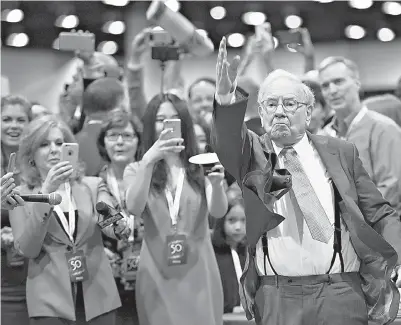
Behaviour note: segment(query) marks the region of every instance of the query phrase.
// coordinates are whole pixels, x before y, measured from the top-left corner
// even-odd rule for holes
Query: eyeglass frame
[[[281,100],[281,105],[286,113],[294,113],[299,109],[300,105],[310,105],[307,103],[301,102],[297,100],[294,98],[283,98],[283,96],[277,97],[278,101],[277,105],[274,110],[270,111],[267,109],[263,103],[270,99],[270,98],[267,99],[260,103],[259,101],[258,103],[259,107],[269,113],[273,113],[276,111],[280,104],[280,98]],[[287,109],[287,108],[284,104],[283,100],[287,100],[286,99],[295,101],[296,105],[297,104],[295,109],[292,111]]]
[[[128,133],[120,133],[122,132],[110,134],[109,135],[106,131],[105,138],[106,138],[110,141],[115,142],[117,142],[120,137],[121,137],[124,142],[131,142],[138,138],[137,134],[136,133],[130,134],[129,133],[130,137],[132,134],[132,139],[124,139],[124,135],[128,135]],[[115,140],[111,139],[110,136],[115,136],[115,135],[117,136]]]

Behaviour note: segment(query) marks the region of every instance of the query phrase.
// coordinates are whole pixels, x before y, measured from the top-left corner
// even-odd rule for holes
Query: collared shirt
[[[300,276],[324,274],[329,270],[333,252],[333,235],[327,244],[313,239],[301,211],[292,204],[290,191],[275,203],[274,211],[286,218],[281,224],[267,233],[269,255],[271,263],[277,274],[285,276]],[[309,141],[306,133],[303,138],[293,147],[297,153],[303,168],[331,224],[334,225],[334,193],[329,175],[318,153]],[[360,262],[350,241],[349,234],[342,222],[342,252],[344,260],[344,272],[358,271]],[[267,275],[275,275],[266,258],[266,264],[260,239],[256,248],[256,263],[260,274],[265,275],[265,265]],[[273,146],[278,158],[279,167],[284,168],[283,156],[279,154],[282,150],[273,141]],[[339,258],[337,257],[330,273],[340,273],[341,269]]]

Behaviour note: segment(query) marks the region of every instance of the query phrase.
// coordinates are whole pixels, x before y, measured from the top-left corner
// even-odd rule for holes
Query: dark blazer
[[[339,203],[342,218],[348,228],[353,246],[361,261],[360,274],[370,319],[380,324],[389,324],[396,316],[399,305],[400,295],[390,276],[395,266],[401,264],[401,223],[396,212],[382,196],[362,166],[357,150],[353,144],[339,139],[307,134],[318,152],[342,199]],[[266,135],[259,136],[248,130],[243,122],[247,103],[247,94],[237,90],[235,104],[223,106],[215,103],[213,135],[215,151],[224,167],[235,177],[242,190],[245,206],[248,247],[246,264],[241,280],[240,295],[248,320],[254,317],[254,298],[259,285],[255,259],[256,245],[262,235],[277,226],[284,220],[283,216],[273,212],[273,203],[291,188],[291,176],[288,171],[277,169],[277,158],[270,140]]]
[[[10,219],[16,246],[29,260],[27,286],[27,300],[29,317],[59,317],[75,321],[75,309],[72,288],[65,253],[72,251],[72,243],[56,218],[54,214],[48,217],[51,212],[49,204],[40,203],[27,203],[23,206],[10,211]],[[79,182],[75,182],[71,184],[72,195],[76,203],[78,214],[77,232],[76,239],[74,244],[77,250],[82,250],[86,257],[89,279],[82,282],[86,319],[89,320],[113,310],[121,306],[121,302],[113,276],[109,261],[104,251],[101,228],[97,225],[98,218],[95,208],[96,202],[101,201],[111,204],[110,195],[105,185],[101,186],[101,178],[85,177]],[[19,191],[29,194],[38,192],[40,188],[30,189],[26,186],[22,186]],[[103,229],[109,236],[113,236],[113,231],[110,226]]]

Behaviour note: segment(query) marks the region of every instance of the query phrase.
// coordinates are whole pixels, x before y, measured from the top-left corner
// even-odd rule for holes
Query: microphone
[[[147,20],[153,22],[161,27],[166,31],[170,33],[173,38],[177,41],[184,50],[198,56],[204,56],[210,54],[214,51],[214,46],[212,41],[208,37],[204,36],[197,32],[195,26],[185,17],[181,14],[173,11],[166,6],[164,2],[157,0],[153,0],[146,13]]]
[[[46,194],[32,194],[22,195],[21,193],[20,197],[26,202],[46,203],[50,204],[51,205],[58,205],[62,202],[62,198],[60,194],[58,193],[52,192],[54,193]]]
[[[104,216],[104,220],[98,222],[98,224],[102,229],[114,223],[115,223],[123,218],[122,214],[114,208],[102,201],[101,201],[96,204],[96,211],[103,216]]]

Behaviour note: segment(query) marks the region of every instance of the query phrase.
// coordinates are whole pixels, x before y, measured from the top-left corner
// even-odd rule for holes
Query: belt
[[[260,284],[263,285],[288,286],[307,285],[314,284],[329,283],[350,282],[359,281],[360,277],[358,272],[347,272],[343,273],[325,274],[320,275],[300,276],[283,276],[279,275],[271,276],[260,276]]]

